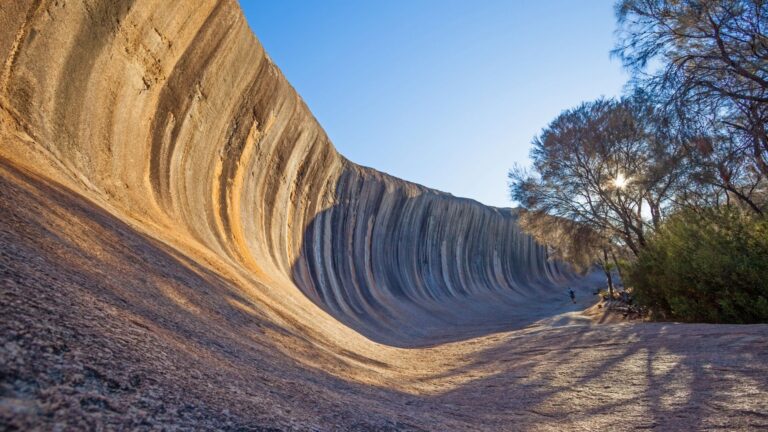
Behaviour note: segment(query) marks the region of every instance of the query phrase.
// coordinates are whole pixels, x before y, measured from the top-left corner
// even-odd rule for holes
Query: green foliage
[[[628,267],[627,278],[639,303],[647,308],[658,318],[694,322],[729,323],[745,323],[768,322],[768,219],[747,215],[735,209],[726,207],[696,211],[684,211],[669,218],[651,239],[636,261]]]

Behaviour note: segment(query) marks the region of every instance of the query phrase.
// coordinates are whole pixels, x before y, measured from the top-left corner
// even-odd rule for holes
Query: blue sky
[[[390,1],[358,0],[272,1],[240,0],[249,24],[268,52],[311,109],[339,151],[350,160],[426,186],[499,207],[513,206],[507,193],[506,173],[515,162],[527,165],[531,139],[560,112],[585,100],[620,94],[627,77],[618,61],[608,56],[614,42],[615,23],[612,0],[493,1],[413,0]]]

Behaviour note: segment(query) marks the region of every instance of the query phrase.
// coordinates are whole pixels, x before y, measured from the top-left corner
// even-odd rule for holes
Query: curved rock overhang
[[[575,276],[547,258],[547,251],[518,229],[514,210],[494,208],[414,184],[347,161],[337,153],[322,128],[253,35],[235,1],[174,1],[138,0],[62,2],[27,0],[5,3],[0,11],[0,55],[4,58],[0,86],[4,128],[12,128],[23,144],[3,146],[1,155],[72,186],[77,191],[171,243],[183,253],[224,263],[246,279],[273,288],[270,295],[294,316],[319,313],[298,301],[299,292],[333,317],[372,340],[398,346],[426,345],[526,324],[537,317],[534,305],[563,296],[557,288]]]

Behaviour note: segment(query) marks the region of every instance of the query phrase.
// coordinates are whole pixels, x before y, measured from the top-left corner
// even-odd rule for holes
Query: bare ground
[[[696,325],[653,323],[596,324],[566,303],[553,307],[553,317],[524,328],[427,348],[403,349],[381,346],[382,355],[369,357],[309,338],[289,325],[281,326],[261,315],[251,299],[228,280],[143,233],[63,187],[1,163],[0,176],[0,430],[349,430],[356,431],[435,430],[768,430],[768,326]],[[303,357],[316,358],[311,366]]]

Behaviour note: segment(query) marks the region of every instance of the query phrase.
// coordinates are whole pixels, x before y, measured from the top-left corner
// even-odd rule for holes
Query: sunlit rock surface
[[[522,425],[562,431],[562,421],[574,428],[622,428],[608,402],[622,400],[622,419],[647,428],[657,424],[764,427],[766,326],[730,328],[713,329],[718,346],[740,348],[716,358],[695,340],[710,331],[695,327],[624,327],[623,333],[591,328],[575,311],[587,305],[596,280],[579,278],[546,257],[546,251],[517,229],[514,211],[487,207],[355,165],[338,154],[315,119],[252,34],[235,1],[24,1],[0,2],[0,127],[2,334],[1,424],[21,428],[61,423],[77,430],[101,427],[150,428],[166,425],[213,429],[382,430],[513,430]],[[609,393],[602,369],[626,367],[643,377]],[[702,397],[716,405],[683,410],[669,394],[687,401]],[[725,406],[723,393],[738,388],[751,390],[728,396],[739,403],[738,411]],[[576,286],[580,304],[571,305],[564,287]],[[658,373],[674,381],[674,387],[657,384]],[[729,374],[714,372],[703,364],[729,369]]]

